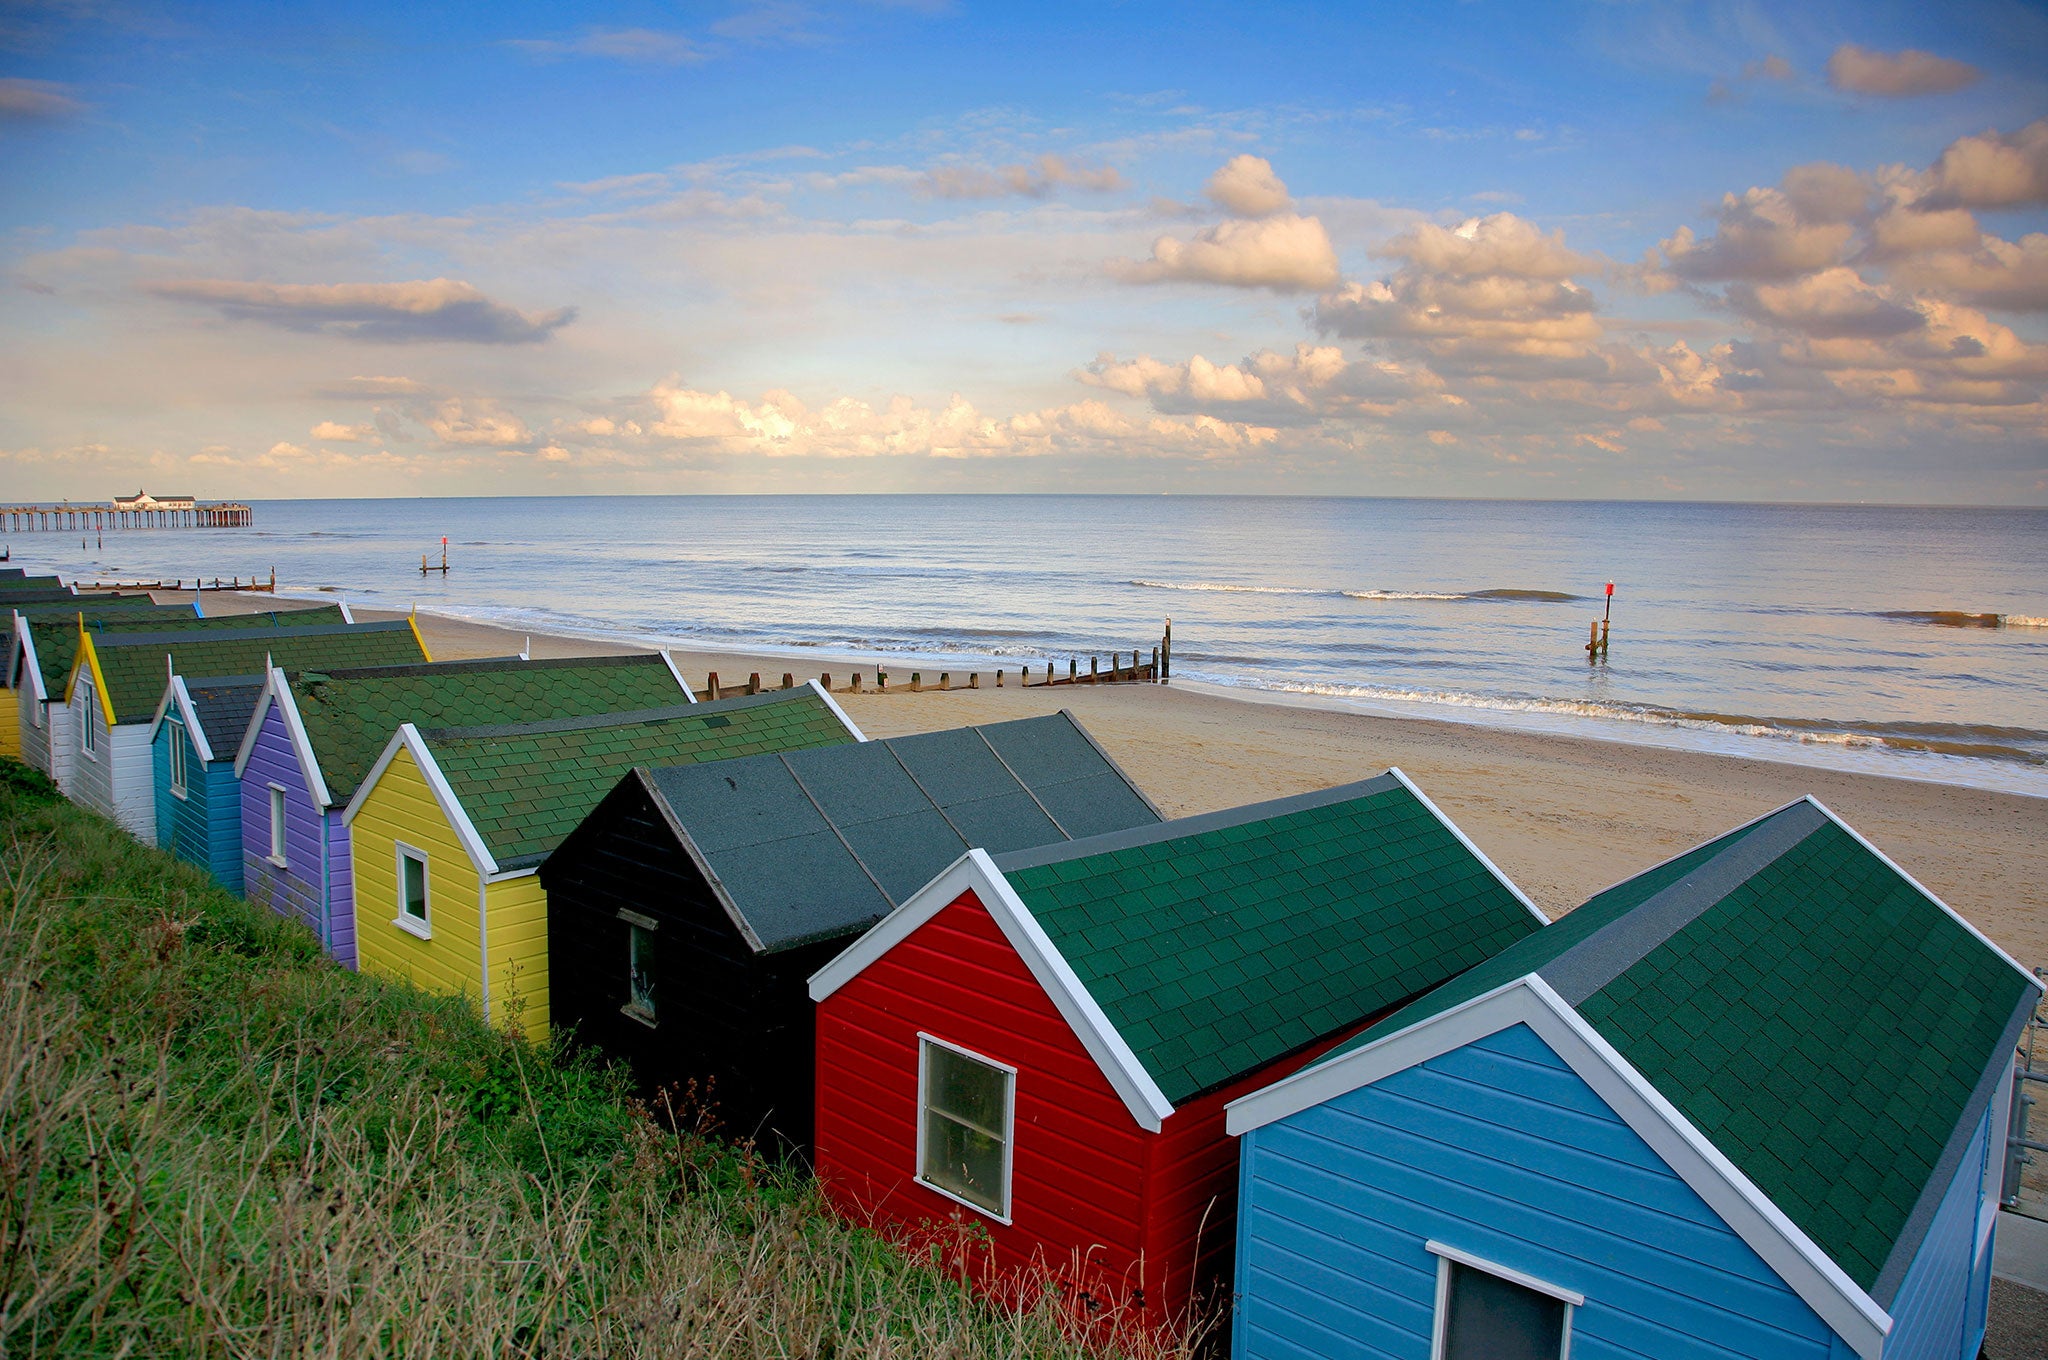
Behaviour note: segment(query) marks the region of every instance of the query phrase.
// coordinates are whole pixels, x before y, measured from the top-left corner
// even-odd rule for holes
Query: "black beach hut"
[[[814,1100],[814,1008],[805,989],[809,975],[972,847],[999,853],[1156,823],[1160,813],[1067,712],[1047,716],[869,742],[628,773],[538,871],[546,889],[554,1023],[630,1062],[644,1087],[681,1087],[692,1080],[725,1132],[808,1153]]]

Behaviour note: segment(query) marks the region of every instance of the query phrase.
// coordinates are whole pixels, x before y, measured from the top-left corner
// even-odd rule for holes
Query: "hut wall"
[[[63,792],[74,797],[75,767],[79,762],[74,710],[69,703],[61,700],[43,705],[43,712],[47,722],[45,737],[48,762],[47,771]]]
[[[811,1144],[814,1093],[815,1029],[806,980],[854,937],[760,956],[754,953],[636,777],[619,785],[550,859],[542,873],[547,886],[554,1017],[585,1040],[630,1063],[643,1088],[694,1091],[730,1135],[760,1137],[807,1155]],[[621,909],[655,920],[656,1024],[626,1014],[630,931]]]
[[[182,859],[207,869],[222,886],[239,895],[243,892],[242,812],[240,786],[230,758],[218,758],[203,766],[188,747],[187,790],[181,798],[169,788],[169,741],[183,733],[183,725],[167,721],[159,726],[151,754],[157,792],[158,845]]]
[[[475,865],[449,825],[410,752],[401,750],[372,788],[349,827],[355,887],[352,901],[359,971],[405,980],[435,993],[462,996],[482,1005],[481,886]],[[399,841],[427,854],[430,937],[423,938],[395,924],[399,916],[397,849]]]
[[[0,688],[0,756],[20,760],[23,754],[20,731],[21,715],[21,691],[11,687]]]
[[[17,732],[19,736],[20,758],[23,763],[46,774],[52,773],[49,734],[49,705],[34,698],[33,693],[25,689],[17,692],[20,698]]]
[[[106,742],[107,766],[111,812],[120,824],[139,840],[154,844],[156,830],[155,776],[148,723],[128,723],[113,727]]]
[[[1416,1357],[1430,1354],[1438,1259],[1424,1247],[1432,1239],[1587,1296],[1573,1316],[1572,1356],[1643,1355],[1668,1360],[1818,1360],[1850,1354],[1819,1316],[1531,1030],[1518,1025],[1244,1135],[1233,1343],[1235,1360],[1319,1357]]]
[[[278,708],[272,704],[263,716],[258,737],[243,768],[240,803],[245,891],[249,899],[306,925],[331,953],[332,935],[323,907],[321,889],[326,859],[321,810],[315,806]],[[285,863],[272,860],[272,787],[283,789],[285,813]]]
[[[999,1290],[1017,1277],[1046,1269],[1101,1297],[1122,1303],[1136,1286],[1146,1213],[1145,1176],[1151,1142],[975,895],[968,891],[818,1006],[816,1161],[827,1191],[851,1216],[910,1226],[964,1222],[988,1234],[973,1251],[988,1272],[982,1282]],[[919,1031],[1015,1067],[1010,1223],[1003,1224],[916,1182]]]
[[[340,964],[352,970],[357,969],[356,926],[354,907],[354,875],[352,849],[348,829],[343,819],[343,808],[336,807],[323,810],[320,815],[320,828],[325,864],[321,911],[327,926],[330,955]]]
[[[490,882],[485,889],[489,961],[488,1017],[496,1024],[519,1029],[537,1043],[550,1035],[551,997],[547,926],[548,901],[537,875],[532,871]]]
[[[71,778],[63,789],[73,801],[108,815],[114,812],[113,784],[111,770],[113,754],[107,725],[96,694],[81,685],[65,705],[70,720]],[[79,745],[81,726],[84,722],[93,725],[94,749],[89,755]]]
[[[188,760],[188,780],[192,780],[198,768],[198,761],[184,735],[183,722],[168,719],[158,725],[151,749],[152,772],[157,788],[155,845],[189,862],[204,865],[197,846],[180,841],[180,828],[185,819],[182,815],[189,795],[175,792],[169,787],[172,742],[185,742]]]
[[[1885,1360],[1969,1360],[1978,1355],[1983,1343],[1992,1263],[1989,1228],[1995,1219],[2000,1178],[1990,1166],[1994,1110],[1987,1110],[1948,1186],[1932,1222],[1890,1306],[1894,1326],[1885,1343]]]

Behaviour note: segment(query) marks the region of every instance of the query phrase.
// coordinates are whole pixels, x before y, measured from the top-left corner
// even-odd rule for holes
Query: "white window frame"
[[[186,799],[189,790],[188,747],[183,723],[177,720],[166,720],[169,762],[169,792],[177,798]]]
[[[94,686],[90,680],[81,678],[78,683],[76,692],[81,698],[81,722],[79,734],[79,750],[84,757],[97,761],[97,733],[95,718],[99,710]]]
[[[394,865],[396,877],[397,914],[392,923],[396,927],[422,939],[432,939],[432,912],[431,859],[427,851],[404,842],[394,841]],[[413,917],[407,910],[405,874],[408,860],[419,863],[423,916]]]
[[[1439,1257],[1430,1360],[1444,1360],[1448,1337],[1448,1309],[1453,1265],[1459,1265],[1491,1275],[1531,1291],[1559,1300],[1565,1304],[1559,1360],[1570,1360],[1575,1311],[1586,1302],[1583,1295],[1435,1240],[1425,1242],[1425,1250]]]
[[[278,867],[288,867],[287,821],[288,805],[287,791],[282,784],[272,783],[268,786],[270,819],[269,835],[270,845],[267,862]]]
[[[632,964],[634,940],[644,934],[651,950],[658,937],[658,921],[636,912],[620,910],[617,917],[627,928],[627,1002],[619,1008],[622,1014],[651,1029],[659,1028],[659,1016],[658,975],[650,981],[650,991],[656,991],[653,1009],[640,1006],[632,992]]]
[[[1015,1117],[1018,1068],[920,1030],[917,1057],[917,1087],[914,1177],[917,1184],[1002,1225],[1011,1225],[1014,1206],[1012,1191],[1015,1145]],[[928,1050],[932,1047],[941,1048],[1007,1074],[1003,1126],[1002,1208],[1000,1212],[989,1209],[925,1178],[924,1171],[926,1154]]]

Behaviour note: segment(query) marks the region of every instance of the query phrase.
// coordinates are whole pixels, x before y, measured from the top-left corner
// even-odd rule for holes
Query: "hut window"
[[[169,789],[172,794],[181,798],[186,796],[188,789],[187,746],[183,724],[169,721],[167,737],[169,761]]]
[[[918,1180],[947,1196],[986,1212],[1008,1223],[1015,1070],[926,1035],[920,1035]]]
[[[83,754],[96,758],[97,710],[93,688],[89,682],[81,681],[77,689],[80,707],[80,747]]]
[[[650,1024],[657,1020],[655,958],[655,932],[638,924],[628,923],[628,1013]]]
[[[397,851],[399,914],[396,924],[414,933],[427,935],[430,923],[428,860],[425,854],[409,846],[399,845]]]
[[[1426,1248],[1439,1257],[1439,1266],[1432,1360],[1563,1360],[1568,1357],[1573,1309],[1584,1302],[1583,1296],[1433,1241]]]
[[[278,785],[271,785],[269,791],[270,823],[270,845],[269,858],[272,863],[281,866],[287,865],[286,822],[286,790]]]

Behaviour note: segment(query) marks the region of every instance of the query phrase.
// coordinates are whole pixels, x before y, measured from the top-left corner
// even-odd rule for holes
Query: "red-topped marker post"
[[[1585,649],[1588,654],[1589,663],[1605,659],[1608,649],[1612,602],[1616,584],[1610,580],[1605,585],[1605,600],[1602,620],[1590,625],[1589,641]]]

